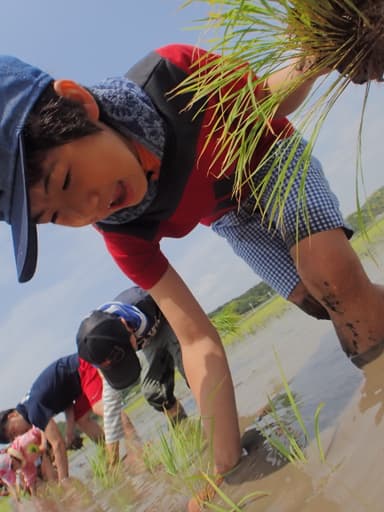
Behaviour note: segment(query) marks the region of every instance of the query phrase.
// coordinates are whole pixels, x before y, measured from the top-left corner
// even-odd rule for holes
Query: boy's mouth
[[[118,181],[117,185],[116,186],[111,200],[108,206],[109,209],[117,209],[121,207],[125,203],[127,196],[127,190],[124,183],[122,181]]]

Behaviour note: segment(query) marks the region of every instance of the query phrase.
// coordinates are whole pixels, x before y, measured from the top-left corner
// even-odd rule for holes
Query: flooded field
[[[345,357],[329,322],[313,320],[295,308],[289,308],[281,317],[272,319],[263,329],[228,348],[228,354],[236,389],[237,402],[244,439],[250,454],[224,484],[222,490],[236,502],[254,490],[263,491],[268,494],[244,505],[244,511],[278,512],[382,512],[384,499],[384,395],[383,391],[384,355],[361,371],[354,367]],[[92,454],[90,445],[86,452],[76,453],[71,460],[71,479],[64,490],[48,499],[31,501],[14,509],[23,511],[108,512],[182,512],[187,504],[187,493],[176,487],[174,481],[161,472],[152,475],[141,467],[126,463],[123,480],[105,490],[94,481],[89,463]],[[278,396],[282,389],[282,380],[274,351],[277,353],[295,399],[300,407],[311,437],[307,453],[308,461],[297,466],[286,462],[265,442],[255,429],[257,412],[266,404],[268,395]],[[142,440],[155,438],[160,428],[166,428],[163,417],[146,406],[131,414],[131,418]],[[376,244],[376,262],[366,258],[365,265],[370,277],[378,282],[384,282],[384,273],[379,260],[384,244]],[[319,418],[320,437],[326,460],[321,462],[313,433],[315,411],[320,403],[324,403]],[[194,403],[187,388],[180,380],[177,393],[190,415],[195,413]],[[277,407],[285,407],[283,402],[277,402]]]

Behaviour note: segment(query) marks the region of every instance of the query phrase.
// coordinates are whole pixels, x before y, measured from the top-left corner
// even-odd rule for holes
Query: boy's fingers
[[[216,494],[216,490],[211,484],[207,483],[199,493],[188,501],[187,512],[199,512],[204,510],[204,504],[211,501],[215,498]],[[223,476],[217,474],[214,478],[215,485],[220,486],[224,480]]]

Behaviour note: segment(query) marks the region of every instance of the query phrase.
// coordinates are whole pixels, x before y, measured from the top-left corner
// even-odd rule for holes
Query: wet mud
[[[229,347],[228,355],[236,389],[236,394],[244,445],[249,453],[237,470],[227,477],[221,489],[236,503],[251,492],[258,491],[265,494],[244,504],[244,510],[252,512],[382,512],[384,500],[384,377],[384,354],[360,371],[345,357],[329,321],[311,319],[299,310],[291,307],[279,318],[274,318],[260,331]],[[164,474],[150,474],[141,467],[135,468],[127,463],[123,481],[109,489],[98,488],[93,481],[86,454],[83,450],[71,460],[72,481],[61,494],[45,500],[34,499],[13,509],[18,511],[87,512],[180,512],[185,510],[188,497]],[[293,395],[299,406],[309,432],[309,440],[297,439],[305,445],[307,461],[298,465],[286,462],[260,435],[260,428],[276,430],[269,413],[264,410],[269,395],[273,398],[280,415],[290,415],[275,354],[277,353]],[[144,440],[150,439],[164,424],[164,419],[147,406],[130,415],[137,430]],[[384,283],[384,272],[379,260],[384,244],[377,246],[375,263],[371,258],[364,261],[367,272],[373,280]],[[177,392],[190,415],[197,412],[189,391],[180,380]],[[319,425],[321,445],[325,455],[325,462],[321,462],[315,432],[315,412],[320,403],[324,404],[319,416]],[[292,418],[292,432],[299,432],[298,424]]]

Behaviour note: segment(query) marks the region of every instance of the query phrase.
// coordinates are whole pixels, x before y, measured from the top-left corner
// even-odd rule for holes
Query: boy
[[[92,412],[100,416],[105,415],[102,400],[104,386],[108,387],[102,380],[97,369],[82,359],[75,353],[58,359],[43,370],[33,383],[30,390],[24,399],[13,409],[4,410],[0,414],[0,443],[7,443],[26,432],[33,426],[37,427],[42,430],[52,447],[55,463],[57,467],[59,482],[68,476],[68,461],[66,451],[66,446],[70,446],[73,440],[75,423],[93,442],[104,442],[104,431],[96,421],[91,418]],[[129,436],[135,437],[134,429],[128,418],[122,418],[121,399],[119,409],[115,407],[114,414],[119,417],[114,419],[114,428],[109,429],[109,436],[106,440],[107,448],[111,462],[115,462],[118,445],[118,440],[124,436],[123,421]],[[65,442],[54,419],[59,412],[65,412],[67,419]]]
[[[284,209],[284,219],[268,232],[270,212],[266,206],[270,192],[268,188],[255,206],[255,201],[245,190],[239,208],[232,196],[231,172],[217,180],[221,162],[215,159],[215,148],[222,134],[219,127],[207,146],[207,137],[215,124],[214,109],[198,105],[189,110],[185,108],[190,98],[187,94],[174,97],[168,93],[206,59],[216,58],[197,48],[183,45],[171,45],[154,51],[133,67],[126,78],[111,79],[88,89],[70,80],[53,80],[49,75],[12,58],[2,58],[0,68],[0,166],[3,193],[0,198],[1,215],[12,227],[19,281],[32,278],[36,262],[36,224],[50,222],[70,226],[97,225],[111,254],[126,275],[152,295],[180,342],[186,376],[209,434],[213,428],[213,448],[217,472],[224,473],[237,464],[240,457],[240,440],[232,379],[220,338],[195,298],[160,250],[160,241],[164,236],[183,237],[200,222],[211,225],[215,231],[226,237],[236,251],[262,278],[282,295],[316,317],[331,318],[346,354],[357,358],[367,351],[367,360],[381,352],[384,332],[383,292],[369,281],[346,236],[351,234],[347,229],[318,162],[313,160],[306,179],[306,203],[309,220],[299,215],[299,226],[296,230],[297,196],[302,175],[298,173]],[[288,151],[292,129],[285,117],[302,103],[315,79],[311,78],[283,100],[255,152],[256,164],[279,135],[284,139],[273,147],[275,152]],[[294,81],[304,68],[294,63],[275,73],[255,92],[259,102]],[[274,168],[270,187],[278,178],[279,168]],[[304,141],[297,150],[296,161],[303,151]],[[210,105],[218,98],[212,95]]]
[[[120,293],[113,301],[101,305],[82,321],[77,334],[78,353],[81,358],[96,366],[113,389],[127,388],[139,378],[142,367],[135,351],[142,351],[148,363],[148,367],[142,379],[142,391],[149,404],[156,410],[164,413],[174,425],[187,417],[182,405],[174,395],[175,375],[175,366],[185,379],[179,343],[168,323],[150,295],[138,287],[132,287]],[[107,398],[103,396],[104,403]]]

